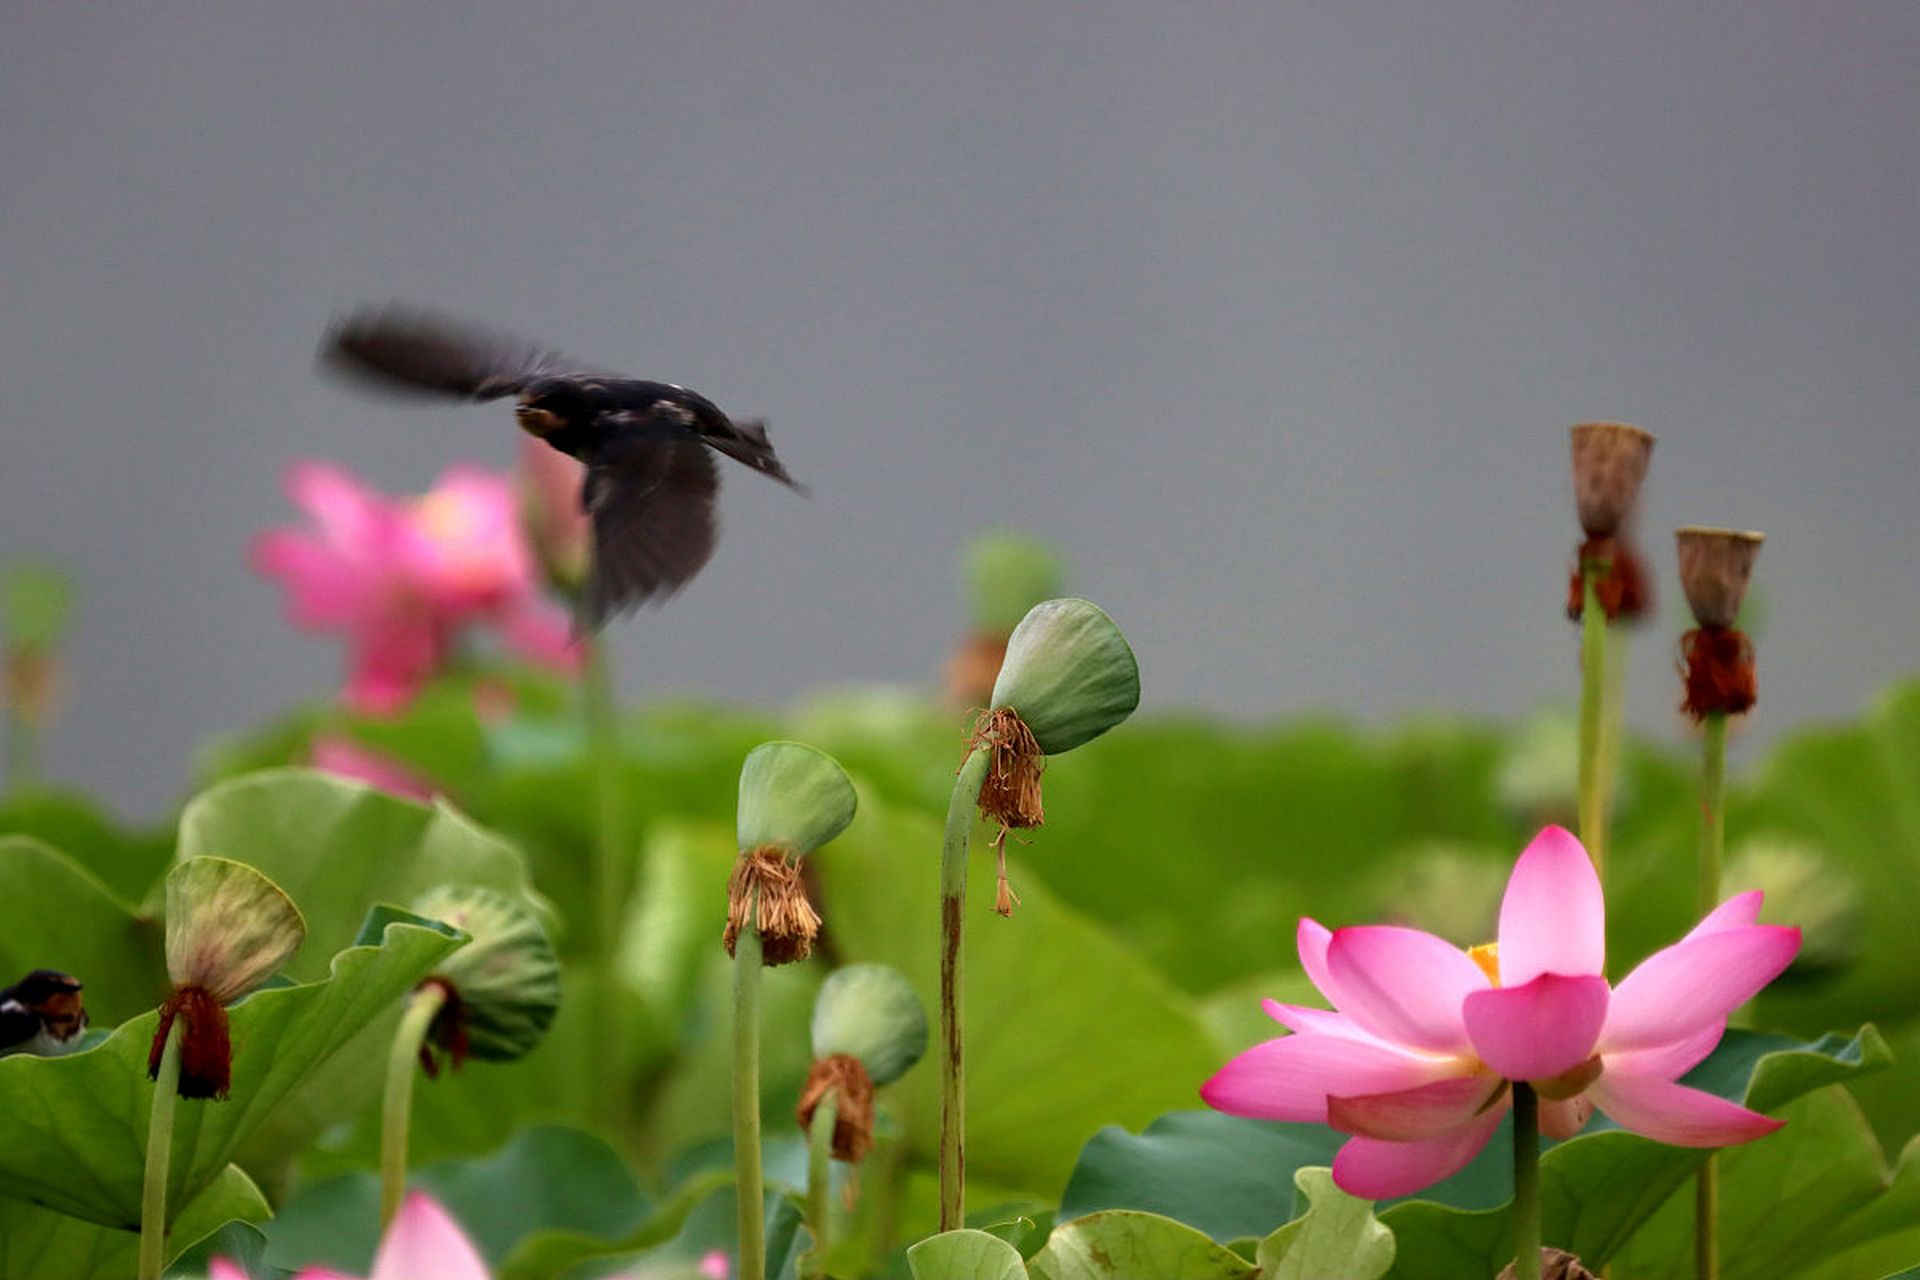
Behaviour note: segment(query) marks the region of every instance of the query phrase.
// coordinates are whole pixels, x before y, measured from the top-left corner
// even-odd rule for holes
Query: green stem
[[[763,950],[759,934],[750,926],[740,931],[736,941],[734,964],[733,1109],[738,1215],[738,1280],[765,1280],[764,1199],[762,1175],[759,1076],[759,1003]],[[749,919],[753,918],[754,904],[749,904]]]
[[[1704,721],[1701,779],[1701,833],[1699,863],[1699,911],[1703,916],[1718,904],[1724,847],[1724,791],[1727,720],[1725,713],[1711,712]],[[1717,1225],[1719,1192],[1717,1161],[1710,1154],[1696,1174],[1696,1276],[1701,1280],[1718,1280],[1720,1272],[1717,1244]]]
[[[1531,1086],[1520,1082],[1513,1082],[1514,1199],[1512,1209],[1516,1255],[1515,1280],[1541,1280],[1541,1229],[1539,1195],[1539,1144],[1538,1099]]]
[[[10,709],[7,714],[6,756],[7,764],[7,785],[10,792],[19,793],[37,779],[37,748],[36,731],[26,717]]]
[[[595,906],[592,939],[594,1048],[591,1055],[591,1097],[598,1121],[616,1134],[625,1134],[625,1084],[617,1077],[624,1039],[617,980],[619,935],[627,898],[626,861],[631,851],[621,779],[618,707],[605,647],[596,639],[585,639],[585,667],[581,693],[593,775],[595,824],[589,890]]]
[[[380,1231],[384,1235],[397,1213],[403,1200],[406,1179],[411,1102],[420,1049],[436,1015],[446,1005],[447,989],[441,982],[429,980],[414,990],[409,997],[391,1047],[386,1073],[382,1120]]]
[[[807,1184],[808,1224],[814,1242],[808,1258],[803,1264],[802,1274],[810,1279],[825,1276],[825,1257],[829,1241],[832,1138],[837,1121],[839,1095],[837,1089],[829,1089],[816,1106],[809,1132],[809,1154]]]
[[[180,1072],[181,1041],[185,1031],[184,1023],[177,1018],[169,1030],[155,1082],[146,1149],[138,1262],[138,1280],[160,1280],[165,1260],[167,1187]]]
[[[1579,836],[1605,886],[1605,807],[1602,783],[1603,732],[1607,627],[1604,612],[1598,600],[1597,583],[1605,568],[1603,561],[1582,561],[1583,597],[1581,655],[1582,675],[1579,732],[1579,785],[1578,808]]]
[[[962,1031],[963,1009],[963,925],[968,847],[982,785],[990,759],[988,751],[977,748],[970,752],[957,773],[946,818],[941,869],[941,914],[943,937],[941,956],[941,1025],[942,1029],[940,1170],[940,1231],[961,1229],[964,1218],[964,1080]]]

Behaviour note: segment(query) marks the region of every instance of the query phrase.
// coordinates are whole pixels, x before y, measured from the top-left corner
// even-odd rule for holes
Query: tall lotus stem
[[[813,1248],[802,1269],[803,1275],[809,1278],[825,1276],[824,1261],[829,1245],[831,1204],[831,1162],[834,1133],[839,1114],[837,1091],[827,1090],[815,1110],[808,1132],[807,1219],[814,1242]]]
[[[620,1016],[617,954],[626,896],[625,862],[631,852],[625,804],[621,788],[617,704],[606,649],[596,637],[582,640],[587,653],[581,693],[593,773],[595,824],[590,884],[595,909],[592,936],[594,980],[593,1022],[595,1031],[591,1073],[593,1102],[602,1123],[620,1133],[626,1116],[624,1084],[617,1076],[625,1036]]]
[[[733,1129],[738,1213],[738,1280],[765,1280],[764,1217],[759,1089],[759,1012],[762,956],[759,932],[745,928],[735,942],[733,987],[734,1011],[732,1078]]]
[[[1606,568],[1602,562],[1590,560],[1582,562],[1583,599],[1581,651],[1582,676],[1579,727],[1579,763],[1578,814],[1579,836],[1605,883],[1605,803],[1603,793],[1603,725],[1605,704],[1607,629],[1604,612],[1599,603],[1597,585]]]
[[[1515,1280],[1541,1280],[1541,1229],[1539,1191],[1539,1139],[1538,1100],[1532,1086],[1516,1081],[1513,1086],[1514,1199],[1512,1209],[1516,1255]]]
[[[940,1194],[940,1230],[957,1230],[964,1224],[964,1061],[963,1036],[964,988],[964,909],[969,841],[981,787],[986,775],[991,752],[977,747],[966,756],[955,781],[946,818],[941,867],[941,927],[942,931],[940,1012],[942,1043],[941,1067]]]
[[[138,1280],[161,1280],[165,1259],[167,1186],[181,1063],[181,1043],[187,1027],[183,1020],[168,1030],[157,1072],[146,1147],[138,1263]]]
[[[411,1102],[415,1074],[429,1028],[449,999],[445,984],[429,980],[415,989],[410,996],[391,1046],[386,1075],[382,1120],[380,1225],[383,1236],[400,1209],[405,1190]]]

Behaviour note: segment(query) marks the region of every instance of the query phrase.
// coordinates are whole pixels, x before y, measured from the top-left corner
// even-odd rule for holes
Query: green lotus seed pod
[[[1003,633],[1011,631],[1035,604],[1057,595],[1063,588],[1064,568],[1061,558],[1049,544],[1014,530],[991,530],[975,538],[966,550],[964,575],[973,626],[981,630]]]
[[[481,1060],[508,1061],[522,1057],[541,1041],[556,1015],[561,993],[559,961],[545,930],[529,907],[484,887],[460,885],[429,889],[415,904],[415,911],[464,931],[472,940],[444,960],[433,975],[451,986],[456,1017],[465,1038],[459,1052]]]
[[[44,652],[56,649],[65,635],[73,610],[73,589],[69,575],[52,565],[34,562],[22,562],[9,567],[0,578],[0,615],[8,648],[21,651]]]
[[[816,1060],[842,1053],[858,1058],[875,1086],[883,1086],[900,1077],[924,1055],[929,1034],[925,1010],[906,980],[887,965],[854,964],[835,970],[824,982],[816,1000],[811,1025],[812,1050]]]
[[[1011,707],[1030,729],[1044,754],[1064,753],[1119,724],[1138,706],[1139,682],[1135,656],[1118,628],[1100,608],[1085,600],[1068,598],[1045,601],[1029,611],[1013,632],[990,702],[994,708]]]
[[[737,822],[738,848],[748,851],[774,845],[804,855],[833,839],[851,823],[857,803],[854,789],[844,769],[833,758],[815,748],[791,741],[775,741],[759,745],[747,755],[740,776]]]
[[[297,952],[305,939],[306,927],[298,909],[279,887],[251,866],[217,857],[192,857],[177,864],[167,875],[165,886],[166,954],[169,976],[175,987],[201,987],[224,1006],[259,987]]]

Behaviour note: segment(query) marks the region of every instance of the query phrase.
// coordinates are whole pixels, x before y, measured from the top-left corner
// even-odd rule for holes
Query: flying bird
[[[675,384],[627,378],[587,368],[557,353],[422,312],[391,308],[357,313],[334,325],[323,347],[323,360],[332,367],[374,386],[478,402],[515,396],[515,417],[520,428],[587,465],[580,501],[594,528],[591,569],[576,617],[582,632],[597,629],[611,616],[671,594],[693,578],[713,553],[718,536],[714,509],[719,477],[708,449],[718,451],[804,494],[776,456],[762,421],[733,420],[700,394]]]
[[[13,985],[0,990],[0,1056],[23,1052],[39,1056],[58,1056],[78,1050],[87,1024],[87,1017],[80,994],[83,984],[69,975],[49,969],[35,969]]]

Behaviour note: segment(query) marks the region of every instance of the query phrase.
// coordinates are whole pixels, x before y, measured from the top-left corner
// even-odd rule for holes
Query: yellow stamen
[[[1478,944],[1468,949],[1467,955],[1482,971],[1494,987],[1500,987],[1500,980],[1498,964],[1498,942]]]

